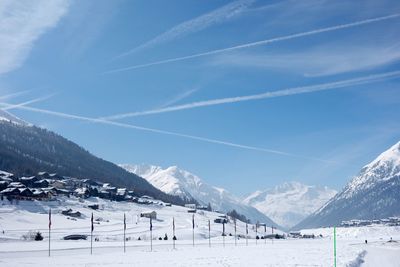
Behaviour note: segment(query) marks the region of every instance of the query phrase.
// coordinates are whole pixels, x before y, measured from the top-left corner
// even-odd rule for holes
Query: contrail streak
[[[304,37],[312,35],[345,29],[387,20],[398,18],[400,15],[400,13],[390,15],[368,19],[345,24],[338,25],[294,34],[253,42],[235,46],[221,49],[214,50],[206,52],[179,57],[163,60],[121,68],[110,70],[103,73],[108,74],[120,72],[147,67],[190,59],[202,57],[235,50],[240,49],[263,45]]]
[[[29,90],[25,90],[27,91],[24,91],[13,93],[6,95],[0,96],[0,100],[8,99],[11,98],[19,96],[25,94],[29,92]]]
[[[114,120],[133,117],[171,112],[202,107],[233,103],[279,97],[323,91],[370,83],[377,82],[384,80],[392,79],[400,77],[400,71],[394,71],[392,72],[382,73],[345,80],[308,86],[290,88],[286,89],[258,94],[225,98],[194,102],[186,104],[171,106],[163,108],[144,111],[127,113],[114,115],[100,118],[101,119],[110,120]]]
[[[19,108],[19,107],[28,105],[34,103],[46,100],[53,96],[55,94],[51,94],[53,95],[50,95],[33,99],[28,101],[17,104],[12,104],[5,106],[7,107],[0,108],[2,110],[7,111],[5,110],[15,109]]]
[[[215,24],[218,24],[237,16],[244,12],[247,8],[253,4],[254,0],[238,0],[230,3],[221,7],[199,16],[181,23],[173,27],[161,34],[137,47],[130,50],[114,58],[115,59],[127,56],[135,52],[137,52],[143,49],[151,47],[161,43],[167,42],[188,34],[200,31],[209,27]]]
[[[270,149],[262,148],[258,147],[239,144],[220,140],[190,135],[174,132],[151,128],[144,127],[123,123],[116,122],[102,119],[93,118],[70,114],[47,110],[26,106],[19,106],[14,108],[30,111],[65,118],[83,121],[103,124],[132,129],[150,132],[167,135],[181,137],[200,141],[222,145],[244,149],[249,150],[264,152],[286,156],[305,159],[318,161],[326,163],[332,163],[332,161],[325,160],[312,157],[303,156]],[[16,106],[11,104],[5,103],[0,103],[0,105],[9,106]]]

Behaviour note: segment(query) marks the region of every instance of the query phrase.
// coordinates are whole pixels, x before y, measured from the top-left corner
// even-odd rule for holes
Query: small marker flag
[[[51,208],[49,211],[49,229],[50,229],[52,224],[51,219]]]
[[[124,230],[126,230],[126,216],[124,212]]]
[[[194,230],[195,227],[194,214],[192,216],[192,227]]]
[[[152,218],[150,216],[150,230],[151,232],[153,227],[152,222]]]
[[[91,232],[95,231],[94,230],[94,219],[93,214],[92,212],[91,219]]]

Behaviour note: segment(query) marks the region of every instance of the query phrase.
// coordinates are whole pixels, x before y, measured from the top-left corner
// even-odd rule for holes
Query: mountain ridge
[[[34,175],[41,171],[53,172],[63,176],[68,176],[85,179],[90,179],[102,182],[109,182],[117,186],[132,189],[139,195],[146,194],[165,201],[184,205],[184,201],[176,197],[168,195],[155,188],[144,179],[138,176],[128,172],[111,162],[104,160],[93,155],[88,151],[75,143],[51,131],[32,125],[22,124],[11,117],[6,119],[0,120],[0,169],[13,173],[18,176],[30,175]]]
[[[227,212],[234,210],[250,219],[254,222],[259,221],[270,225],[279,226],[278,224],[254,208],[243,204],[240,198],[235,196],[225,189],[213,186],[203,182],[201,178],[191,173],[176,166],[171,166],[164,169],[162,167],[145,164],[134,165],[136,164],[119,164],[127,170],[133,172],[146,179],[152,184],[164,192],[186,198],[191,197],[203,205],[211,204],[212,208],[220,211]]]
[[[333,198],[327,203],[300,223],[294,227],[297,229],[304,228],[339,225],[344,220],[359,219],[377,219],[400,215],[400,141],[382,153],[378,157],[362,168],[357,176],[350,180],[342,190]]]
[[[258,190],[243,198],[243,203],[254,207],[281,225],[289,229],[290,228],[304,219],[323,205],[337,193],[336,191],[327,187],[307,185],[298,182],[292,181],[264,190]]]

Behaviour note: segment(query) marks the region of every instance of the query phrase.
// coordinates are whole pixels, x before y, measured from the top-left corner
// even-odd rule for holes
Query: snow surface
[[[165,169],[158,166],[147,165],[145,164],[140,165],[122,164],[120,166],[133,173],[144,178],[157,188],[166,193],[179,196],[183,198],[194,199],[204,206],[210,203],[213,210],[218,210],[222,212],[228,212],[234,209],[239,213],[244,215],[255,223],[257,221],[269,224],[274,224],[268,217],[258,210],[253,207],[242,203],[241,199],[232,194],[228,191],[224,189],[209,185],[207,183],[203,182],[201,178],[187,171],[181,169],[176,166],[172,166]]]
[[[338,192],[327,187],[322,187],[306,185],[296,182],[287,182],[272,189],[268,189],[263,191],[257,191],[244,198],[243,203],[254,207],[283,227],[290,228],[298,223],[318,209],[333,197]]]
[[[322,238],[308,239],[258,240],[256,245],[254,229],[251,225],[247,247],[245,238],[238,239],[235,247],[234,237],[227,236],[223,247],[222,225],[211,223],[211,249],[208,245],[208,220],[221,215],[214,212],[202,212],[195,215],[195,247],[192,247],[192,216],[185,208],[177,206],[167,207],[159,205],[144,206],[131,203],[110,202],[102,199],[92,198],[83,201],[75,198],[61,198],[57,201],[45,202],[27,201],[11,204],[6,200],[0,202],[0,230],[5,232],[0,234],[0,266],[156,266],[319,266],[333,266],[332,228],[310,229],[303,233],[323,234]],[[365,266],[378,266],[373,264],[378,261],[380,266],[399,266],[400,258],[400,243],[386,242],[390,237],[400,242],[400,227],[371,226],[356,228],[337,228],[337,266],[359,266],[364,261]],[[99,238],[99,242],[93,242],[93,255],[90,255],[90,239],[81,241],[67,241],[60,239],[67,234],[90,234],[90,218],[93,211],[95,220],[101,218],[100,224],[95,224],[94,237]],[[153,222],[153,237],[156,238],[167,233],[169,237],[168,241],[153,240],[153,251],[150,253],[149,220],[144,218],[137,219],[137,214],[146,210],[156,210],[158,219]],[[45,237],[44,241],[22,241],[21,236],[30,230],[40,230]],[[47,227],[49,208],[52,209],[51,258],[47,255],[48,243]],[[81,212],[83,217],[74,221],[59,213],[67,207]],[[123,253],[123,213],[127,214],[127,237],[132,239],[126,242],[127,246],[126,253]],[[172,247],[172,217],[175,217],[177,241],[175,251]],[[245,223],[238,222],[238,233],[243,235],[245,231]],[[94,203],[99,204],[101,209],[94,211],[86,207]],[[226,225],[226,233],[234,233],[233,223]],[[364,245],[364,239],[368,239],[368,245]],[[267,227],[267,234],[272,230]],[[138,241],[139,236],[142,240]]]

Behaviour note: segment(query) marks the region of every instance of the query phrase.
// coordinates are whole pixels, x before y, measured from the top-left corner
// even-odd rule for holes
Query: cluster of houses
[[[400,226],[400,217],[391,217],[383,219],[367,220],[355,220],[343,221],[341,224],[341,226],[346,227],[356,227],[372,225],[377,225],[396,226]]]
[[[199,210],[207,210],[207,206],[203,206],[195,204],[185,204],[185,208],[189,209],[186,211],[189,213],[196,213],[198,209]]]
[[[135,197],[133,191],[129,191],[125,188],[119,188],[107,183],[102,183],[88,179],[81,179],[61,176],[55,173],[40,172],[36,175],[27,177],[17,177],[11,173],[0,171],[0,198],[4,198],[20,200],[51,200],[61,195],[70,196],[75,196],[85,198],[93,196],[118,201],[132,201],[137,202],[142,201],[142,204],[151,204],[151,198],[147,199],[139,199]]]

